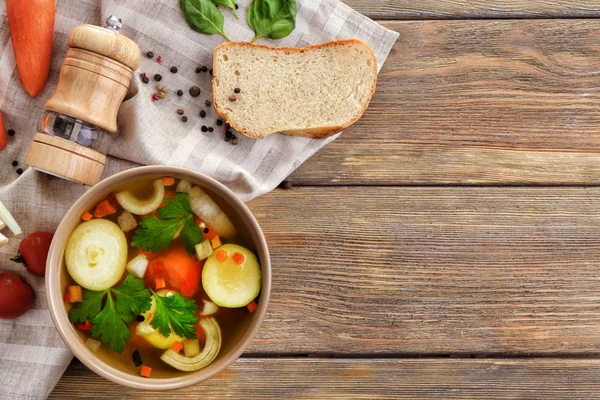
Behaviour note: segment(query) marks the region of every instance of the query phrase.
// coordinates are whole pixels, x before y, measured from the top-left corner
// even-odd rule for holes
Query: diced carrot
[[[164,186],[170,186],[174,185],[175,181],[176,180],[172,177],[164,177],[163,180]]]
[[[86,211],[81,215],[81,219],[84,221],[88,221],[92,219],[93,217],[94,216],[90,213]]]
[[[91,330],[93,326],[90,322],[89,319],[85,319],[87,320],[83,323],[75,323],[75,326],[79,329],[83,331],[89,331]]]
[[[147,366],[142,366],[141,373],[139,374],[143,377],[149,378],[151,374],[152,370],[153,369]]]
[[[214,237],[218,235],[218,233],[207,224],[198,217],[195,217],[195,219],[196,225],[201,226],[199,225],[204,224],[204,226],[202,229],[202,240],[210,240],[214,238]]]
[[[218,261],[223,262],[228,258],[228,255],[226,251],[225,250],[221,250],[216,253],[216,257]]]
[[[93,212],[93,215],[98,218],[99,218],[116,213],[116,207],[107,200],[106,199],[102,201],[96,206],[96,207]]]
[[[157,290],[165,288],[166,286],[165,280],[162,278],[157,278],[155,281],[155,286]]]
[[[255,312],[257,308],[258,307],[256,302],[254,301],[251,302],[251,303],[247,305],[247,307],[250,312],[251,313]]]
[[[177,353],[179,353],[183,347],[183,345],[179,342],[175,341],[171,346],[171,349]]]
[[[233,260],[236,264],[240,265],[244,262],[245,258],[243,254],[236,252],[233,256]]]
[[[215,249],[221,246],[222,244],[220,239],[218,235],[211,239],[211,245],[213,249]]]
[[[73,286],[68,286],[67,290],[65,294],[65,302],[72,303],[81,302],[82,300],[82,290],[81,286],[75,285],[71,285]]]

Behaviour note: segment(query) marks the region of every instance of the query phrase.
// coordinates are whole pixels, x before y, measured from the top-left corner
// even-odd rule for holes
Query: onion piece
[[[128,272],[135,276],[139,278],[143,278],[145,274],[147,268],[149,264],[147,257],[143,254],[139,254],[134,258],[127,263],[126,268]]]
[[[218,307],[214,302],[207,300],[202,300],[204,304],[204,305],[200,315],[201,316],[209,316],[217,313],[219,309],[219,305]]]
[[[116,194],[116,198],[118,202],[124,209],[133,214],[140,215],[146,215],[158,209],[164,198],[164,183],[162,179],[158,179],[153,182],[154,194],[150,199],[142,200],[138,199],[134,194],[129,191],[123,191]]]
[[[192,212],[204,221],[220,235],[227,238],[231,238],[236,236],[236,230],[232,223],[225,213],[221,209],[210,197],[207,193],[197,186],[193,186],[189,192],[189,201]]]
[[[16,236],[22,233],[21,227],[19,225],[1,201],[0,202],[0,220],[2,220],[15,236]]]
[[[189,192],[192,186],[190,182],[186,180],[182,179],[178,184],[176,188],[176,192],[190,193]]]

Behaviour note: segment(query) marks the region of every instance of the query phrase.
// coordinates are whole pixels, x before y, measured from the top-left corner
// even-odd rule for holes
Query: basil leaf
[[[186,20],[192,29],[208,35],[217,34],[217,33],[223,36],[226,40],[230,41],[224,31],[224,20],[223,16],[211,0],[180,0],[180,6],[185,16]]]
[[[296,9],[296,0],[253,0],[248,10],[248,23],[255,32],[256,35],[252,41],[254,42],[261,37],[269,37],[273,39],[280,39],[289,35],[295,29]]]
[[[224,6],[230,8],[233,12],[236,18],[239,19],[239,16],[236,9],[236,0],[212,0],[212,2],[216,5]]]

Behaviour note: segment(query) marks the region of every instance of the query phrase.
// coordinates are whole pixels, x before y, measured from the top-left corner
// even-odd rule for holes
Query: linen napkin
[[[16,179],[16,168],[24,167],[25,155],[35,131],[36,122],[43,112],[45,103],[54,91],[66,52],[68,35],[77,26],[83,23],[101,25],[112,13],[123,20],[122,34],[136,41],[142,50],[142,60],[119,114],[119,135],[112,146],[103,177],[142,164],[166,164],[184,167],[204,173],[222,182],[244,200],[248,200],[273,189],[305,160],[336,137],[320,140],[273,134],[260,142],[237,134],[238,146],[224,141],[224,128],[215,125],[217,117],[212,108],[203,103],[211,99],[211,73],[195,73],[197,66],[211,67],[212,51],[223,39],[217,35],[209,36],[190,30],[176,0],[57,0],[57,5],[52,66],[46,88],[38,98],[30,98],[20,84],[15,65],[4,2],[0,2],[0,108],[3,112],[6,128],[16,130],[7,148],[0,153],[0,197],[22,226],[25,235],[37,230],[53,231],[71,204],[85,191],[86,187],[28,169]],[[33,276],[8,259],[17,252],[19,240],[15,239],[0,250],[0,271],[15,271],[34,288],[36,299],[32,310],[16,320],[0,320],[0,399],[46,398],[73,357],[55,331],[47,309],[43,279]],[[369,44],[376,54],[380,69],[398,36],[336,0],[297,0],[297,22],[293,34],[281,40],[259,40],[277,46],[304,46],[336,39],[357,38]],[[232,40],[250,41],[254,34],[245,21],[250,0],[239,0],[238,21],[229,10],[221,8],[225,18],[225,31]],[[161,84],[170,90],[166,99],[152,102],[151,97],[155,90],[154,74],[162,74]],[[195,85],[201,87],[201,96],[194,98],[187,95],[188,88]],[[182,107],[189,119],[185,124],[175,111]],[[202,125],[214,126],[215,132],[201,132]],[[151,80],[145,85],[139,75],[144,71]],[[180,97],[174,94],[179,88],[186,93]],[[155,53],[152,59],[145,57],[147,51]],[[207,114],[203,119],[197,114],[204,109]],[[177,74],[169,71],[172,66],[177,66]],[[16,167],[10,166],[13,160],[20,164]]]

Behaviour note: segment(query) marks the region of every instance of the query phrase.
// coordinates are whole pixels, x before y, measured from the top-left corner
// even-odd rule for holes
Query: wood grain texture
[[[358,0],[342,0],[356,10],[374,19],[465,19],[488,18],[569,18],[577,17],[582,18],[591,18],[600,16],[600,2],[596,0],[464,0],[448,0],[444,1],[428,0],[374,0],[370,1]]]
[[[600,188],[362,188],[302,188],[289,191],[278,190],[250,202],[249,206],[265,231],[272,258],[273,282],[271,302],[263,326],[247,352],[258,354],[500,354],[598,354],[600,346],[600,298],[598,290],[600,271]]]
[[[399,32],[400,36],[380,74],[377,90],[365,115],[337,140],[320,151],[289,178],[295,183],[309,185],[363,185],[505,184],[600,184],[600,87],[597,82],[600,75],[600,20],[537,20],[487,21],[447,21],[389,22],[384,25]]]
[[[73,362],[49,398],[56,399],[79,397],[83,398],[138,399],[158,398],[167,400],[240,398],[247,399],[341,399],[345,398],[368,399],[403,399],[418,398],[441,399],[487,398],[498,399],[557,399],[596,398],[600,390],[600,360],[582,359],[493,359],[489,360],[471,359],[339,359],[241,358],[231,367],[207,382],[174,392],[145,392],[124,388],[100,378],[77,361]]]

